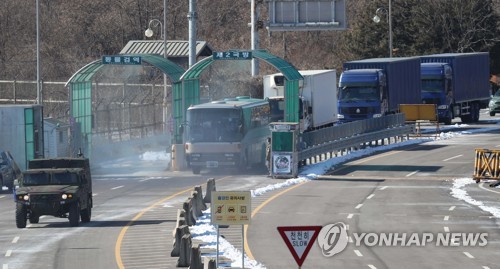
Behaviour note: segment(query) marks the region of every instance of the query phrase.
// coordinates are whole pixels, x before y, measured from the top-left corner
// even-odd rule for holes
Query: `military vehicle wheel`
[[[29,221],[31,224],[35,224],[39,223],[39,218],[40,216],[34,214],[30,214]]]
[[[21,204],[17,204],[16,207],[16,224],[17,228],[25,228],[27,223],[27,210],[26,206]]]
[[[87,203],[87,208],[82,210],[81,211],[81,221],[85,223],[90,222],[91,218],[91,211],[92,203],[90,199],[89,199]]]
[[[197,166],[193,166],[192,169],[193,174],[200,174],[201,170],[201,167]]]
[[[68,219],[69,217],[70,226],[75,227],[79,225],[80,217],[80,207],[78,202],[76,202],[70,205],[69,214]]]

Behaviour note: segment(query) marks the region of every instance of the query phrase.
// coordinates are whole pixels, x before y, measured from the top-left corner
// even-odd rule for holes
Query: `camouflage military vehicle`
[[[15,191],[16,213],[15,211],[16,223],[17,228],[26,228],[27,220],[31,223],[38,223],[40,215],[48,215],[69,219],[70,226],[78,226],[80,222],[88,222],[91,220],[92,198],[92,181],[90,171],[89,160],[85,158],[58,158],[56,159],[38,159],[29,161],[27,170],[23,172]]]

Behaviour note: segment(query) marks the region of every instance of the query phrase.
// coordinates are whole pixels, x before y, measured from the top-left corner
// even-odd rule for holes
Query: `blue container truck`
[[[489,54],[486,52],[477,52],[473,53],[450,53],[421,56],[422,91],[422,102],[436,104],[438,109],[438,113],[439,121],[449,125],[455,117],[460,117],[463,123],[478,122],[481,108],[486,108],[491,95],[489,81],[490,72],[489,67]]]
[[[341,74],[339,79],[338,96],[338,113],[339,121],[346,122],[377,117],[398,112],[400,104],[416,104],[421,103],[421,96],[420,59],[417,57],[398,57],[396,58],[375,58],[346,62],[343,66],[344,70]]]

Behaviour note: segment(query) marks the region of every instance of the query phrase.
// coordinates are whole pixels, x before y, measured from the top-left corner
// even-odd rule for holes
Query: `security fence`
[[[148,84],[104,83],[93,83],[92,88],[92,135],[100,138],[94,140],[92,147],[96,147],[95,143],[109,143],[139,139],[162,134],[166,131],[169,132],[172,126],[168,125],[168,112],[170,105],[170,95],[165,97],[165,92],[170,94],[171,90],[168,84],[166,92],[163,85]],[[69,92],[65,86],[65,82],[47,82],[43,81],[40,85],[40,102],[43,106],[44,118],[50,117],[72,126],[70,145],[82,145],[79,140],[89,139],[78,135],[75,131],[76,126],[70,115]],[[36,81],[0,80],[0,104],[38,104]],[[70,149],[73,153],[79,149]],[[165,104],[163,99],[168,100]]]

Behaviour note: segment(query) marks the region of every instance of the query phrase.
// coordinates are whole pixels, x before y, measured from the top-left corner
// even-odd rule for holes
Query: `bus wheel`
[[[202,167],[197,166],[193,166],[192,169],[193,174],[200,174],[201,168]]]

